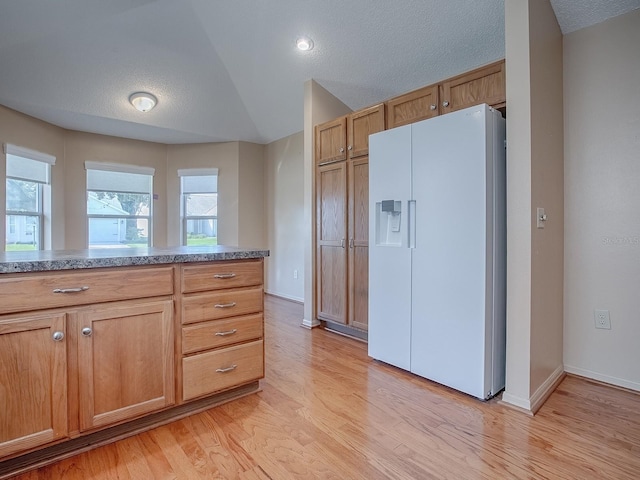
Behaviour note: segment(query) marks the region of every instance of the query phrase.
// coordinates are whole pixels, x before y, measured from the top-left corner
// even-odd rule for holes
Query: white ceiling
[[[354,110],[504,57],[504,0],[18,0],[0,0],[0,104],[65,128],[164,143],[188,143],[244,140],[265,144],[303,129],[303,83],[312,78]],[[640,0],[550,0],[565,34],[640,7]],[[157,107],[147,114],[138,112],[127,102],[130,94],[140,90],[152,92],[160,99]],[[315,40],[314,51],[303,53],[295,49],[295,38],[304,34]]]

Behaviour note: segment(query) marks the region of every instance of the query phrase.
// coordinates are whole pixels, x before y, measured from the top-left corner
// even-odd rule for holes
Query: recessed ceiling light
[[[129,98],[129,100],[134,107],[138,110],[142,112],[148,112],[156,106],[157,102],[157,98],[153,95],[149,93],[145,92],[137,92],[132,94]]]
[[[312,50],[314,45],[312,40],[310,38],[306,37],[301,37],[297,39],[296,44],[298,49],[302,51],[308,51]]]

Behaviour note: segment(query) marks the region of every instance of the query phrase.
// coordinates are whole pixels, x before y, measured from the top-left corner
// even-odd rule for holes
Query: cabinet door
[[[346,247],[347,219],[347,207],[346,162],[340,162],[319,167],[317,172],[316,227],[317,240],[316,244],[317,254],[316,260],[317,288],[317,315],[319,319],[332,321],[346,324],[347,296],[347,251]]]
[[[364,330],[368,330],[368,244],[369,222],[368,194],[369,186],[369,165],[368,156],[349,161],[348,177],[349,241],[349,283],[348,287],[349,307],[349,326]]]
[[[400,96],[392,99],[387,102],[387,129],[389,129],[437,116],[439,112],[438,107],[438,96],[439,94],[438,85],[432,85],[420,89]]]
[[[174,364],[173,301],[166,300],[141,303],[126,303],[103,305],[78,312],[78,351],[80,430],[86,430],[127,420],[174,404]]]
[[[485,103],[496,108],[504,106],[506,101],[504,60],[453,78],[441,84],[441,113],[448,113],[475,105]]]
[[[385,104],[379,104],[374,106],[355,112],[348,116],[348,152],[350,158],[356,158],[364,155],[368,155],[369,147],[369,135],[375,133],[385,130]]]
[[[315,159],[317,165],[322,165],[333,162],[345,160],[347,155],[346,146],[346,117],[341,117],[335,120],[316,126],[315,147]]]
[[[2,410],[0,417],[0,457],[40,446],[67,436],[68,432],[67,415],[67,375],[65,327],[65,314],[57,314],[0,319],[0,403]],[[53,340],[62,334],[63,338]]]

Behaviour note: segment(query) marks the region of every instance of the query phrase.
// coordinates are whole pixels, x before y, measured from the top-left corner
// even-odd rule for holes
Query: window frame
[[[178,174],[180,182],[180,206],[181,246],[188,246],[188,221],[211,220],[215,226],[216,236],[216,243],[218,236],[218,215],[187,215],[187,202],[188,196],[196,194],[215,194],[217,198],[219,192],[217,186],[219,179],[218,168],[202,168],[198,169],[179,169]],[[206,177],[208,176],[216,176],[216,186],[211,191],[203,192],[184,192],[184,177]]]
[[[116,173],[145,175],[149,176],[149,192],[139,192],[123,191],[115,189],[106,190],[102,189],[98,190],[94,190],[90,189],[87,183],[85,190],[86,201],[85,204],[87,223],[86,222],[87,245],[87,249],[109,248],[102,244],[91,245],[91,228],[90,230],[91,219],[102,219],[125,220],[125,225],[131,220],[146,220],[147,224],[147,239],[146,248],[153,247],[153,180],[155,169],[148,167],[144,167],[132,165],[107,163],[90,161],[85,161],[85,170],[91,170]],[[148,195],[148,215],[112,215],[90,214],[88,210],[88,204],[91,193],[106,193],[121,194]],[[119,243],[118,248],[138,248],[135,246],[131,246],[126,243]],[[139,244],[140,247],[145,248],[145,244]]]
[[[15,234],[15,217],[36,217],[38,234],[36,239],[37,245],[36,251],[45,250],[50,244],[45,244],[50,234],[47,230],[50,225],[50,212],[47,207],[51,201],[49,197],[45,203],[45,195],[51,195],[51,166],[55,165],[56,157],[48,154],[4,142],[3,148],[7,170],[5,174],[5,194],[7,190],[7,182],[11,180],[36,184],[36,211],[20,211],[7,208],[8,199],[5,195],[5,228],[9,229],[5,232],[4,245],[4,251],[7,251],[7,235],[11,233],[11,218],[14,219],[13,226]],[[34,178],[30,175],[23,172],[21,177],[9,173],[9,156],[16,157],[40,163],[44,169],[44,176],[40,178]]]

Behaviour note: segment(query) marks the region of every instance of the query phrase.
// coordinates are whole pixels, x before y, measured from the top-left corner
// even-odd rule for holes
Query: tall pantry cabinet
[[[315,133],[316,184],[316,269],[317,315],[318,319],[364,331],[368,329],[368,161],[368,135],[385,130],[385,104],[379,104],[317,126]]]

